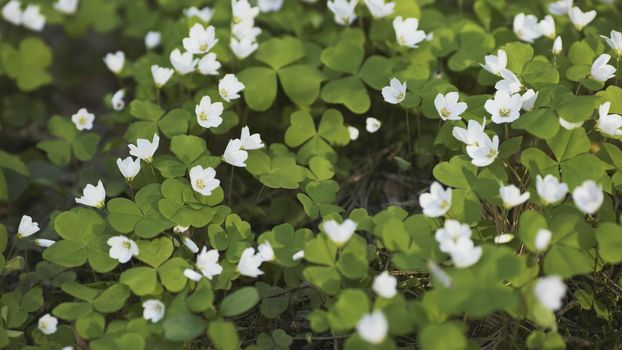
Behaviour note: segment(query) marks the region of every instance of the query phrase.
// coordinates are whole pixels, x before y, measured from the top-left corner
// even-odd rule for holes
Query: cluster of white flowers
[[[199,281],[203,277],[204,277],[210,280],[215,276],[219,275],[223,270],[222,266],[218,263],[219,257],[219,252],[215,249],[207,250],[207,247],[204,246],[201,251],[197,256],[195,266],[200,272],[200,274],[192,269],[185,269],[183,273],[187,278],[195,281]]]
[[[230,48],[234,55],[239,59],[244,59],[249,56],[258,49],[257,36],[261,33],[261,29],[255,26],[255,18],[259,13],[260,7],[252,7],[248,0],[232,0],[232,12],[233,16],[231,26]],[[274,11],[278,9],[282,6],[282,2],[272,1],[267,0],[260,2],[264,12]]]
[[[153,156],[159,146],[160,137],[155,133],[153,139],[154,140],[150,141],[146,139],[137,139],[136,146],[132,144],[128,145],[130,156],[124,159],[118,158],[116,162],[120,172],[128,182],[132,182],[135,176],[137,176],[141,169],[141,160],[150,163],[153,161]],[[131,158],[135,155],[136,159]]]
[[[466,268],[473,265],[478,262],[482,254],[482,248],[474,246],[474,243],[471,239],[472,232],[470,228],[467,224],[463,224],[455,220],[446,220],[443,228],[436,229],[435,238],[438,243],[441,251],[449,254],[455,266],[459,268]]]
[[[5,20],[12,24],[17,26],[21,25],[33,31],[42,31],[46,22],[46,18],[41,12],[40,6],[35,4],[28,4],[25,9],[22,10],[22,3],[17,0],[11,0],[5,4],[2,9],[2,15]]]

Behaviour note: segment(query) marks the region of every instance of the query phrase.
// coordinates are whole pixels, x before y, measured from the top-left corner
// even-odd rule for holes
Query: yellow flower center
[[[84,116],[80,116],[78,119],[78,124],[81,125],[86,125],[87,121],[85,117]]]
[[[199,48],[200,51],[207,51],[209,47],[210,46],[206,43],[204,43],[200,45]]]
[[[499,110],[499,115],[502,117],[509,117],[510,113],[510,110],[506,108],[502,109]]]
[[[451,115],[450,111],[445,108],[442,108],[440,112],[442,117],[447,118]]]
[[[208,116],[205,112],[201,112],[199,115],[199,119],[203,121],[207,121],[208,120]]]
[[[219,92],[222,97],[225,98],[228,96],[228,92],[224,89],[220,89]]]
[[[196,186],[200,189],[204,189],[206,186],[204,182],[202,181],[204,180],[198,179],[200,180],[196,180],[195,185],[196,183]]]
[[[487,155],[488,158],[493,158],[497,156],[498,152],[496,150],[492,149],[490,149]]]
[[[127,241],[122,243],[122,247],[128,250],[132,249],[131,248],[131,246],[130,242]]]

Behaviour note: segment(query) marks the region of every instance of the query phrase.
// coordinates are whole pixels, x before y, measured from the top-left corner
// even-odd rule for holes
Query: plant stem
[[[409,119],[408,109],[406,108],[405,118],[406,120],[407,137],[408,147],[408,153],[409,157],[407,158],[411,159],[413,151],[411,140],[410,128]]]
[[[232,203],[232,187],[234,175],[234,167],[232,164],[231,168],[230,177],[228,187],[228,195],[227,193],[228,199],[228,206],[231,207]]]

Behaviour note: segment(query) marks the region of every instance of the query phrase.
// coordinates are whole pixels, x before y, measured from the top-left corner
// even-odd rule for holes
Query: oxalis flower
[[[104,58],[104,62],[110,71],[117,75],[121,73],[125,63],[125,53],[121,51],[117,51],[113,53],[108,53]]]
[[[206,28],[202,25],[196,22],[189,31],[189,36],[183,39],[182,41],[184,49],[192,54],[204,54],[211,50],[218,41],[218,40],[215,36],[215,29],[213,26],[209,26]]]
[[[128,145],[130,155],[137,157],[148,163],[152,163],[154,153],[155,153],[159,146],[160,137],[155,133],[151,142],[146,139],[137,139],[136,146],[132,144]]]
[[[355,10],[358,0],[328,0],[327,5],[328,9],[333,13],[335,22],[340,25],[346,25],[348,26],[353,23],[356,18]]]
[[[472,159],[471,163],[476,166],[480,167],[484,167],[489,165],[493,163],[499,153],[499,138],[496,134],[491,139],[486,133],[482,133],[476,136],[476,140],[473,145],[468,145],[466,148],[467,153]]]
[[[358,335],[365,341],[372,344],[380,344],[386,339],[389,327],[388,320],[382,311],[377,310],[369,314],[365,314],[357,323],[356,327]]]
[[[484,69],[492,74],[499,76],[501,75],[501,71],[507,67],[507,53],[503,50],[498,50],[496,55],[487,55],[484,57],[485,61],[485,64],[480,64]]]
[[[350,219],[346,219],[340,224],[333,220],[329,220],[323,223],[321,227],[324,232],[338,247],[343,246],[351,237],[354,234],[357,227],[357,223]]]
[[[120,89],[114,93],[111,99],[111,104],[114,110],[116,111],[120,111],[124,109],[125,105],[124,99],[125,95],[125,91],[124,89]]]
[[[538,279],[534,287],[534,292],[539,303],[550,311],[555,311],[560,309],[562,305],[562,301],[566,293],[567,288],[562,279],[558,276],[546,276]]]
[[[596,213],[601,206],[604,200],[604,195],[602,189],[602,187],[592,180],[586,180],[579,186],[574,189],[572,195],[575,204],[583,213],[591,215]]]
[[[157,65],[152,65],[151,68],[152,77],[155,85],[157,89],[162,88],[174,74],[174,70],[169,68],[161,67]]]
[[[575,6],[570,9],[568,13],[570,20],[573,24],[577,30],[581,30],[587,25],[595,19],[597,12],[593,10],[587,12],[583,12],[580,8]]]
[[[591,67],[590,73],[590,77],[595,80],[601,82],[605,82],[609,79],[615,77],[616,69],[612,66],[608,64],[608,63],[611,58],[611,56],[607,54],[601,54],[593,63]]]
[[[452,190],[449,186],[445,191],[439,182],[433,182],[430,187],[430,192],[421,194],[419,197],[419,203],[423,210],[424,215],[434,218],[445,215],[451,206],[452,196]]]
[[[90,130],[92,129],[95,116],[94,114],[88,112],[85,108],[81,108],[78,112],[72,115],[71,119],[74,124],[78,130]]]
[[[88,183],[83,190],[83,196],[79,198],[75,198],[76,203],[98,208],[103,208],[105,205],[105,200],[106,194],[104,186],[101,180],[99,180],[97,186],[94,186]]]
[[[161,44],[161,33],[156,31],[150,31],[145,35],[144,42],[145,40],[145,45],[147,49],[153,49],[157,47]]]
[[[541,252],[545,250],[546,250],[549,245],[552,238],[552,232],[546,229],[541,229],[537,231],[535,239],[534,244],[537,250]]]
[[[41,13],[39,5],[29,4],[22,13],[21,22],[22,25],[27,28],[34,31],[42,31],[45,25],[46,21],[46,17]]]
[[[20,25],[22,20],[21,2],[16,0],[10,0],[3,6],[2,11],[2,15],[5,20],[15,25]]]
[[[622,127],[622,116],[615,114],[609,114],[609,110],[612,103],[608,101],[599,106],[599,119],[597,120],[596,127],[601,133],[609,137],[617,137],[622,136],[622,130],[619,129]]]
[[[385,101],[392,104],[398,104],[404,100],[406,96],[406,91],[407,87],[406,82],[402,83],[396,78],[391,78],[389,86],[382,87],[382,95]]]
[[[396,288],[397,284],[397,279],[393,276],[391,276],[386,270],[379,275],[375,277],[372,286],[373,290],[381,297],[389,299],[394,297],[398,293]]]
[[[40,230],[38,223],[33,221],[31,217],[27,215],[23,215],[20,221],[16,238],[23,238],[28,237],[32,235]]]
[[[602,38],[604,38],[609,47],[613,50],[618,57],[622,56],[622,33],[618,31],[614,30],[613,29],[610,33],[610,37],[608,37],[601,35]]]
[[[534,89],[528,89],[521,97],[522,105],[522,109],[525,111],[532,111],[538,98],[539,92],[532,90]]]
[[[518,94],[511,95],[505,91],[500,90],[495,93],[494,99],[490,99],[485,102],[484,107],[487,112],[491,114],[492,122],[497,124],[510,123],[516,120],[520,117],[520,111],[522,107],[522,103],[521,96]]]
[[[555,22],[552,16],[548,15],[544,17],[544,19],[539,22],[538,23],[537,27],[539,31],[542,35],[551,39],[555,38],[556,35]]]
[[[467,224],[463,224],[456,220],[450,219],[451,220],[446,220],[443,227],[436,230],[435,235],[435,239],[439,244],[439,248],[442,252],[449,253],[456,249],[458,240],[462,238],[470,239],[472,232],[470,228]]]
[[[536,189],[538,194],[545,205],[553,204],[559,202],[565,197],[568,192],[568,187],[566,183],[560,182],[555,176],[548,174],[544,178],[539,175],[536,176]]]
[[[452,261],[457,268],[466,268],[471,266],[477,263],[481,257],[482,253],[482,247],[475,247],[473,241],[468,238],[461,238],[456,241],[454,249],[449,253]]]
[[[510,94],[515,94],[521,91],[523,87],[522,83],[520,81],[514,73],[507,69],[502,69],[500,72],[502,79],[495,84],[495,88],[500,91],[504,91]]]
[[[220,274],[223,270],[222,266],[218,262],[219,256],[219,252],[215,249],[207,250],[207,247],[204,246],[201,251],[196,258],[196,266],[199,270],[207,279],[211,280],[215,276]]]
[[[194,254],[195,254],[199,252],[199,248],[198,246],[193,240],[186,236],[182,236],[182,242],[186,248],[192,252]]]
[[[562,52],[563,46],[562,38],[559,36],[557,36],[556,39],[555,39],[551,50],[554,55],[558,55]]]
[[[523,203],[527,201],[530,197],[530,193],[528,192],[521,193],[519,188],[512,184],[505,186],[501,186],[499,190],[499,194],[502,200],[503,205],[506,209],[510,209]]]
[[[478,147],[478,141],[483,133],[485,136],[484,129],[485,131],[486,118],[484,118],[481,124],[474,120],[469,120],[467,124],[467,128],[455,127],[452,130],[452,135],[458,140],[468,146]]]
[[[536,16],[532,15],[526,15],[523,13],[519,13],[514,17],[513,24],[513,29],[516,36],[522,41],[526,42],[531,43],[542,35],[538,27],[538,20]]]
[[[121,263],[125,263],[129,261],[133,256],[137,256],[139,253],[139,249],[134,241],[122,235],[120,235],[111,237],[107,240],[107,244],[110,246],[109,253],[110,258],[117,260]]]
[[[58,319],[48,313],[39,318],[38,323],[38,329],[43,333],[46,335],[54,334],[57,330]]]
[[[189,173],[192,189],[204,196],[210,196],[215,189],[220,185],[220,181],[215,178],[216,173],[214,169],[210,167],[204,169],[201,165],[196,165],[190,169]]]
[[[259,8],[261,12],[265,13],[272,12],[280,11],[283,5],[284,1],[285,0],[258,0],[257,3]]]
[[[232,37],[230,41],[230,45],[229,46],[231,50],[238,59],[245,59],[257,50],[259,46],[257,42],[252,38],[248,37],[240,39],[239,40],[233,37]]]
[[[466,110],[468,106],[465,102],[458,102],[459,98],[459,94],[456,92],[450,92],[445,95],[438,93],[434,100],[434,104],[437,111],[442,120],[461,120],[460,115]]]
[[[119,158],[115,161],[121,173],[125,178],[130,183],[134,178],[140,171],[141,167],[140,162],[140,158],[136,158],[135,161],[131,156],[124,159]]]
[[[206,6],[201,9],[198,8],[194,6],[193,6],[183,10],[184,15],[189,18],[194,17],[198,18],[205,23],[209,23],[213,17],[214,13],[214,11],[211,7]]]
[[[573,0],[559,0],[549,4],[548,9],[550,13],[559,16],[566,15],[573,5]]]
[[[239,92],[245,88],[245,85],[239,81],[237,77],[233,74],[226,74],[219,82],[218,88],[220,96],[226,101],[229,102],[236,99],[240,98]]]
[[[217,127],[221,125],[223,120],[221,116],[224,110],[224,105],[220,102],[216,102],[212,103],[210,96],[203,96],[199,104],[195,108],[195,113],[197,117],[197,121],[200,126],[204,128],[208,128]]]
[[[177,72],[181,75],[185,75],[194,71],[197,65],[199,60],[193,58],[193,54],[189,52],[182,52],[178,49],[174,49],[170,54],[169,58],[172,65]]]
[[[77,9],[79,1],[77,0],[57,0],[53,5],[54,9],[55,9],[60,12],[65,14],[70,15],[75,13]]]
[[[237,268],[241,275],[255,278],[265,273],[259,269],[264,260],[260,254],[255,254],[255,248],[249,247],[243,251],[237,266]]]
[[[368,117],[367,119],[366,117],[366,130],[370,133],[374,133],[378,131],[381,127],[382,125],[381,121],[377,119],[372,117]]]
[[[260,11],[258,7],[252,7],[248,0],[231,0],[233,18],[232,21],[235,24],[240,23],[244,21],[252,21],[256,18]]]
[[[385,0],[364,0],[364,2],[370,12],[374,18],[382,18],[391,15],[394,11],[395,3],[391,2],[385,3]]]
[[[254,150],[259,149],[264,147],[261,137],[259,133],[250,134],[250,130],[248,126],[244,126],[241,130],[241,134],[240,138],[241,144],[241,148],[245,150]]]
[[[261,258],[264,262],[271,261],[275,260],[275,255],[272,247],[269,241],[266,241],[257,246],[257,253]]]
[[[242,149],[242,143],[240,139],[233,139],[229,141],[223,155],[223,160],[227,163],[234,166],[239,167],[247,167],[245,162],[248,157],[248,152]]]
[[[419,43],[423,42],[426,38],[426,34],[423,30],[418,30],[419,23],[418,19],[414,18],[408,18],[404,20],[401,16],[397,16],[393,21],[393,27],[395,32],[396,38],[398,45],[413,48],[417,48]]]
[[[160,321],[164,317],[165,313],[165,305],[160,301],[156,299],[150,299],[142,302],[143,310],[143,319],[153,322],[151,323],[156,323]]]
[[[221,67],[221,63],[217,59],[217,55],[214,53],[208,53],[201,58],[198,63],[198,72],[203,75],[219,75],[218,71]]]

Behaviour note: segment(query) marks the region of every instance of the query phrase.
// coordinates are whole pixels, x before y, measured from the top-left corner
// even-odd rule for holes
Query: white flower
[[[348,129],[350,140],[353,141],[357,140],[359,136],[359,131],[356,127],[352,126],[348,126]]]
[[[180,234],[186,232],[189,228],[189,226],[184,226],[176,225],[175,227],[174,225],[173,231]]]
[[[136,145],[130,144],[128,146],[130,155],[137,157],[148,163],[152,163],[154,153],[155,153],[159,146],[160,137],[155,133],[151,142],[146,139],[137,139]]]
[[[513,30],[516,36],[521,40],[526,42],[531,43],[542,35],[538,27],[538,20],[536,16],[532,15],[526,15],[523,13],[519,13],[514,17],[513,24]]]
[[[396,16],[392,22],[396,37],[397,45],[413,48],[419,47],[417,45],[426,39],[426,35],[424,31],[418,29],[419,23],[418,19],[414,18],[408,18],[404,20],[401,16]]]
[[[120,89],[114,93],[111,99],[111,104],[114,110],[116,111],[120,111],[124,109],[125,105],[124,99],[125,95],[125,91],[124,89]]]
[[[222,266],[218,263],[219,255],[218,250],[214,249],[207,251],[207,247],[204,246],[201,251],[197,256],[196,261],[196,266],[207,279],[211,280],[215,276],[220,274],[223,270]]]
[[[599,110],[599,119],[597,120],[596,129],[605,135],[611,137],[615,137],[622,136],[622,130],[619,129],[622,127],[622,116],[615,114],[609,114],[611,102],[608,101],[600,105]]]
[[[179,49],[174,49],[170,54],[169,58],[171,63],[176,71],[181,75],[185,75],[189,73],[194,71],[198,63],[198,59],[193,59],[193,54],[189,52],[182,53]]]
[[[255,253],[255,248],[249,247],[243,251],[237,266],[237,268],[241,275],[252,277],[257,277],[264,273],[259,268],[263,262],[261,255]]]
[[[219,81],[218,90],[220,95],[225,101],[229,102],[236,99],[240,98],[239,92],[245,88],[245,85],[239,81],[237,77],[233,74],[227,74]]]
[[[257,0],[257,4],[261,12],[265,13],[272,12],[280,11],[283,5],[284,1],[285,0]]]
[[[435,239],[439,244],[439,248],[442,252],[449,253],[456,249],[458,241],[462,238],[470,239],[472,232],[470,228],[467,224],[463,224],[456,220],[450,219],[446,220],[443,227],[436,230],[435,235]]]
[[[239,23],[245,21],[252,21],[259,13],[259,7],[252,7],[248,1],[249,0],[232,0],[232,11],[233,17],[232,21],[234,24]]]
[[[435,181],[431,184],[429,193],[424,193],[419,196],[419,203],[423,210],[424,215],[432,218],[443,216],[450,209],[452,198],[452,188],[448,187],[445,191],[440,183]]]
[[[240,40],[243,39],[247,39],[251,41],[256,41],[257,36],[261,33],[261,28],[255,26],[254,20],[246,20],[232,25],[231,30],[232,37]]]
[[[27,28],[34,31],[41,31],[45,25],[46,19],[40,11],[40,7],[37,5],[29,4],[23,12],[21,20],[22,25]]]
[[[497,124],[510,123],[516,120],[520,117],[520,111],[522,107],[521,94],[514,94],[510,95],[507,91],[500,90],[495,93],[494,99],[490,99],[485,102],[484,107],[487,112],[491,114],[493,122]]]
[[[593,214],[597,212],[601,206],[604,200],[604,195],[602,189],[602,187],[592,180],[585,180],[581,185],[577,187],[573,190],[572,195],[575,205],[584,213],[589,214]]]
[[[243,38],[239,40],[233,37],[232,37],[230,41],[230,46],[229,44],[231,50],[238,59],[243,59],[249,56],[259,48],[258,43],[254,41],[254,38]]]
[[[31,217],[27,215],[23,215],[20,221],[16,238],[21,238],[28,237],[39,231],[40,231],[39,224],[33,221]]]
[[[91,130],[93,126],[93,122],[95,118],[94,114],[88,112],[85,108],[81,108],[78,112],[72,115],[71,119],[74,124],[78,130]]]
[[[554,55],[558,55],[562,52],[563,46],[563,44],[561,36],[557,36],[557,37],[554,42],[551,50]]]
[[[506,209],[510,209],[525,202],[530,198],[530,194],[528,191],[521,194],[519,188],[512,184],[505,186],[501,186],[499,190],[499,194],[502,200],[503,205]]]
[[[548,9],[550,13],[556,15],[560,16],[565,15],[568,13],[570,9],[573,5],[573,0],[559,0],[549,4]]]
[[[608,37],[601,35],[602,39],[603,37],[611,49],[613,49],[615,53],[618,57],[622,56],[622,33],[618,31],[614,30],[613,29],[610,33],[610,37]]]
[[[467,108],[467,104],[464,102],[458,102],[459,98],[459,94],[456,92],[450,92],[445,95],[440,93],[435,97],[434,102],[435,107],[440,116],[442,120],[461,120],[460,116]]]
[[[208,53],[201,58],[198,63],[198,70],[200,74],[205,75],[218,75],[219,73],[218,71],[221,67],[221,63],[217,59],[217,55],[214,53]]]
[[[406,91],[407,87],[406,82],[402,83],[396,78],[392,78],[389,85],[382,88],[382,95],[385,101],[392,104],[397,104],[401,102],[405,99],[406,95]]]
[[[292,255],[292,259],[295,261],[300,260],[303,258],[304,258],[304,250],[300,250]]]
[[[108,53],[104,58],[104,62],[109,70],[115,74],[119,74],[122,70],[124,66],[125,62],[125,55],[123,51],[118,51],[114,53]]]
[[[501,69],[500,74],[503,79],[499,81],[495,84],[495,88],[498,90],[507,92],[509,94],[513,94],[517,93],[522,89],[523,85],[514,73],[507,69]]]
[[[385,3],[385,0],[364,0],[364,2],[370,12],[374,18],[382,18],[391,15],[394,11],[395,3],[391,2]]]
[[[52,246],[57,241],[46,239],[35,239],[34,242],[36,245],[42,247],[46,248]]]
[[[534,287],[534,292],[540,304],[551,311],[555,311],[561,308],[563,299],[566,293],[567,288],[562,279],[558,276],[546,276],[538,279]]]
[[[143,310],[143,317],[145,320],[149,320],[153,323],[157,323],[159,321],[164,317],[165,311],[165,305],[161,301],[154,299],[150,299],[142,302]]]
[[[487,55],[484,57],[485,61],[485,64],[480,64],[484,69],[492,74],[499,76],[501,75],[501,70],[506,69],[507,65],[507,53],[503,50],[497,50],[497,56],[493,55]]]
[[[128,181],[132,181],[136,175],[140,172],[141,166],[140,162],[140,158],[133,159],[130,155],[124,159],[119,158],[115,161],[121,173],[126,179]]]
[[[210,167],[204,169],[201,165],[196,165],[190,169],[189,173],[192,189],[204,196],[210,196],[215,189],[220,185],[220,181],[215,178],[216,173],[214,169]]]
[[[562,127],[567,130],[571,130],[582,126],[583,125],[583,121],[577,122],[570,122],[566,120],[561,117],[559,117],[559,122]]]
[[[20,25],[21,23],[22,17],[21,2],[16,0],[11,0],[5,4],[2,9],[2,15],[5,20],[15,25]]]
[[[552,39],[556,36],[555,22],[552,16],[548,15],[543,18],[544,19],[539,22],[538,21],[537,27],[541,34],[546,37]]]
[[[334,19],[337,24],[344,25],[348,25],[352,24],[357,17],[355,11],[358,0],[329,0],[327,3],[328,8],[334,15]]]
[[[471,163],[476,166],[480,167],[484,167],[492,164],[498,155],[499,139],[497,135],[494,135],[492,139],[485,133],[482,133],[478,135],[474,145],[468,145],[466,148],[467,153],[472,159]]]
[[[368,117],[367,119],[366,117],[366,130],[370,133],[374,133],[379,130],[382,124],[378,119],[372,117]]]
[[[539,93],[540,92],[535,91],[532,89],[528,89],[521,97],[522,105],[522,109],[525,111],[532,111],[537,100]]]
[[[54,334],[57,330],[58,319],[48,313],[38,319],[38,329],[43,333],[47,335]]]
[[[467,124],[467,128],[455,127],[452,130],[452,134],[456,139],[469,146],[478,146],[477,142],[482,134],[484,134],[486,119],[484,118],[481,124],[474,120],[469,120]]]
[[[202,277],[202,275],[191,269],[186,269],[183,271],[183,275],[187,278],[196,282],[200,281]]]
[[[194,254],[195,254],[199,251],[199,247],[198,246],[193,240],[186,236],[183,236],[182,238],[182,242],[184,245],[189,250]]]
[[[225,150],[223,156],[223,160],[227,163],[239,167],[246,167],[245,161],[248,157],[248,152],[242,149],[242,143],[240,139],[231,139],[228,143]]]
[[[357,227],[357,223],[350,219],[346,219],[340,224],[334,220],[330,220],[323,223],[321,228],[332,241],[338,246],[343,246],[351,237],[354,234]]]
[[[205,23],[209,23],[213,17],[214,13],[214,12],[211,8],[206,6],[201,9],[198,8],[194,6],[192,6],[192,7],[184,9],[183,12],[185,16],[189,18],[193,17],[197,17],[198,18]]]
[[[151,49],[155,48],[161,44],[161,33],[157,31],[150,31],[145,35],[144,42],[145,40],[145,45],[147,49]]]
[[[570,9],[568,13],[569,18],[576,28],[576,29],[580,31],[587,25],[594,20],[597,14],[596,10],[592,10],[587,12],[583,12],[580,8],[575,6]]]
[[[212,103],[210,96],[203,96],[199,104],[195,108],[195,112],[197,119],[198,124],[204,128],[208,128],[217,127],[221,125],[223,120],[221,116],[224,110],[223,102],[216,102]]]
[[[259,245],[258,245],[257,249],[258,253],[257,254],[261,257],[264,262],[269,261],[271,261],[275,259],[275,255],[272,247],[269,241],[265,241],[265,242]]]
[[[120,235],[111,237],[107,240],[107,244],[110,246],[109,253],[110,258],[117,260],[121,263],[125,263],[129,261],[133,256],[137,256],[139,253],[139,249],[134,241],[122,235]]]
[[[173,76],[174,72],[174,70],[170,68],[162,67],[158,65],[152,65],[151,67],[151,71],[155,86],[159,89],[167,83],[169,79]]]
[[[391,276],[386,270],[379,275],[375,277],[373,282],[372,287],[376,294],[384,298],[390,299],[394,297],[398,293],[396,288],[397,284],[397,279],[393,276]]]
[[[356,326],[357,332],[360,337],[368,343],[379,344],[383,342],[387,335],[389,326],[386,317],[382,311],[378,310],[370,314],[365,314],[358,322]]]
[[[54,9],[55,9],[60,12],[66,14],[73,14],[76,12],[78,5],[79,1],[77,0],[57,0],[53,5]]]
[[[240,136],[241,144],[241,148],[245,150],[255,150],[264,147],[264,145],[262,141],[259,133],[251,134],[248,126],[244,126],[241,130],[241,138]]]
[[[536,176],[536,189],[538,194],[542,200],[545,205],[556,203],[563,199],[568,191],[568,187],[566,183],[561,182],[554,176],[549,174],[543,178],[539,175]]]
[[[461,268],[466,268],[473,265],[478,262],[482,254],[482,247],[475,247],[473,241],[469,238],[463,238],[458,239],[454,248],[450,253],[452,261],[456,267]]]
[[[106,194],[104,186],[101,180],[99,180],[97,186],[94,186],[88,183],[83,190],[83,196],[79,198],[75,198],[76,203],[81,204],[92,207],[103,208],[105,205],[105,200]]]
[[[182,40],[183,46],[186,50],[193,54],[204,54],[211,50],[218,40],[215,36],[215,29],[213,26],[209,26],[206,28],[202,25],[196,22],[191,28],[189,32],[189,36]]]
[[[543,251],[546,250],[550,243],[552,236],[552,232],[546,229],[541,229],[537,231],[534,244],[536,249],[539,251]]]
[[[615,77],[616,68],[606,63],[608,63],[611,57],[611,56],[607,54],[601,54],[594,62],[591,67],[591,78],[597,81],[605,83],[609,79]]]
[[[513,235],[515,234],[507,233],[502,233],[502,234],[495,236],[493,241],[494,241],[495,244],[504,244],[509,242],[513,240],[515,236]]]

